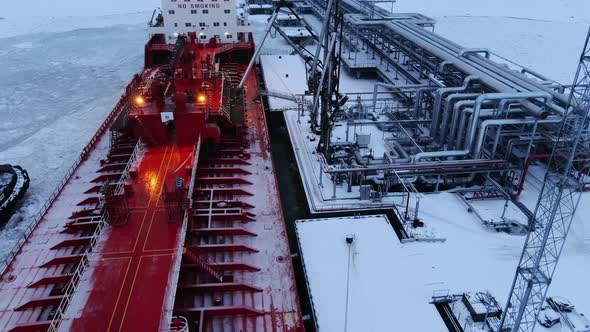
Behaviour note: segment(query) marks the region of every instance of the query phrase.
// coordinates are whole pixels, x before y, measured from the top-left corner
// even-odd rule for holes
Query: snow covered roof
[[[297,19],[294,15],[290,14],[283,13],[279,13],[277,16],[277,20],[297,20]]]
[[[310,37],[311,33],[305,28],[301,26],[294,26],[292,27],[281,27],[281,28],[285,33],[288,36],[292,38],[297,37]]]
[[[306,72],[305,66],[298,55],[286,55],[262,55],[260,59],[262,65],[265,83],[268,91],[290,96],[293,96],[304,93],[307,87]],[[296,103],[289,100],[273,97],[269,97],[269,105],[271,110],[292,109],[296,109]]]
[[[319,331],[344,331],[349,247],[346,241],[347,235],[354,235],[354,241],[350,247],[351,253],[348,312],[348,331],[446,331],[445,325],[433,305],[429,303],[432,292],[417,269],[408,269],[404,263],[408,256],[408,252],[400,242],[386,217],[382,215],[373,216],[306,220],[296,221],[296,228],[312,303]]]
[[[252,8],[274,8],[274,6],[270,4],[249,4],[248,6]]]

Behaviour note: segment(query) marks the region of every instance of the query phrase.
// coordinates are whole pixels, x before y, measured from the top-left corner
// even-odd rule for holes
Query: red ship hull
[[[257,93],[259,81],[255,72],[246,79],[245,90],[236,87],[254,50],[254,44],[198,44],[194,38],[170,47],[155,38],[146,46],[146,68],[128,87],[126,93],[87,147],[48,208],[5,269],[0,286],[0,330],[12,331],[302,331],[303,325],[272,158],[264,109]]]

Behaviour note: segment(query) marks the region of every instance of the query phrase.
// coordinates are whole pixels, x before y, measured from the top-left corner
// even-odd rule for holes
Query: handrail
[[[229,120],[231,120],[231,116],[229,111],[223,106],[221,106],[220,109],[221,113]]]
[[[57,332],[62,322],[61,318],[65,314],[71,299],[88,264],[93,250],[108,219],[108,213],[105,209],[102,214],[97,227],[92,235],[88,249],[83,253],[82,258],[75,271],[71,280],[68,284],[62,298],[49,327],[47,332]],[[140,138],[138,141],[130,158],[115,190],[115,194],[122,194],[124,189],[124,184],[129,174],[130,169],[138,159],[139,155],[143,149],[143,144]]]
[[[66,311],[73,295],[81,279],[86,268],[89,264],[90,257],[100,235],[106,224],[106,213],[102,215],[102,216],[91,238],[89,248],[83,254],[81,260],[73,273],[72,278],[66,287],[64,294],[57,308],[47,331],[50,332],[58,332],[62,322],[62,318]]]
[[[19,239],[7,255],[2,260],[0,264],[0,275],[4,274],[18,253],[22,248],[31,234],[55,200],[80,164],[86,159],[95,146],[98,141],[112,121],[119,113],[129,105],[131,100],[130,96],[136,89],[141,80],[140,75],[135,75],[133,79],[128,85],[125,92],[111,112],[107,116],[95,134],[90,140],[81,153],[68,170],[65,175],[34,217],[32,222],[26,227],[23,233],[23,237]]]
[[[270,136],[267,125],[263,125],[262,127],[264,139],[264,143],[266,148],[266,151],[270,153],[271,152],[270,137]],[[258,107],[260,114],[262,123],[268,124],[266,117],[266,114],[263,106],[264,104],[261,96],[258,96],[259,103],[259,107]]]
[[[228,51],[232,49],[248,49],[250,46],[250,44],[245,42],[235,42],[233,43],[229,43],[225,44],[222,46],[215,49],[215,51],[216,55]]]
[[[117,185],[114,192],[115,195],[122,195],[124,192],[124,187],[127,180],[129,176],[129,173],[131,168],[139,158],[141,153],[143,152],[144,145],[140,138],[134,149],[130,158],[127,163],[125,168]]]
[[[183,243],[186,238],[186,235],[193,202],[192,193],[193,195],[196,179],[196,175],[202,142],[200,135],[193,151],[193,161],[191,173],[191,177],[187,194],[188,198],[188,203],[185,207],[185,212],[183,217],[182,224],[178,237],[179,243]],[[166,284],[167,289],[166,293],[171,294],[167,300],[166,309],[168,306],[172,307],[174,302],[174,296],[178,283],[178,278],[173,278],[172,282]],[[183,250],[178,250],[175,254],[176,256],[174,260],[173,275],[177,275],[180,273]],[[168,321],[172,323],[172,311],[168,311],[167,314]]]
[[[191,175],[191,179],[187,195],[188,195],[188,205],[185,210],[185,220],[183,220],[183,228],[185,231],[187,227],[184,223],[188,223],[188,218],[192,216],[194,186],[196,182],[196,175],[199,158],[201,146],[201,139],[200,136],[194,151],[195,156],[194,158]],[[203,255],[193,252],[197,257],[203,260],[210,265],[215,262],[207,255]]]

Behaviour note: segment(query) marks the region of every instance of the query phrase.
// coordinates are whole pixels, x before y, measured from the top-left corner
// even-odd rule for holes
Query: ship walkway
[[[129,198],[129,218],[125,224],[114,226],[102,235],[96,250],[98,254],[91,259],[87,272],[84,277],[85,282],[81,283],[72,300],[71,310],[67,311],[62,321],[62,330],[83,331],[156,331],[167,328],[169,321],[167,314],[171,312],[169,296],[174,295],[175,289],[170,281],[175,279],[173,271],[183,244],[181,236],[182,223],[176,217],[171,220],[163,199],[164,185],[174,179],[175,175],[187,176],[184,165],[191,157],[192,148],[170,145],[150,148],[145,152],[137,171],[137,177],[132,183]]]

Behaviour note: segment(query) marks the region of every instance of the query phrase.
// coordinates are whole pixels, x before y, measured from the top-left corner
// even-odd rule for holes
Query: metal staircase
[[[190,248],[185,246],[183,249],[183,257],[191,262],[208,275],[214,279],[219,282],[223,282],[223,278],[222,274],[212,267],[213,262],[206,258],[199,256],[194,250]]]

